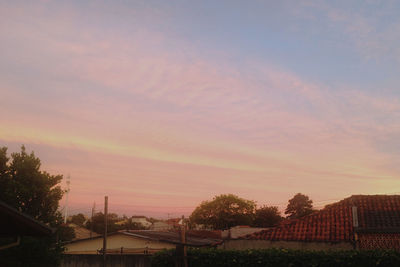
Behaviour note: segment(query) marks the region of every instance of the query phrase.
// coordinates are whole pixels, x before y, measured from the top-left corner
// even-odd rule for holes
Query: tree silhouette
[[[291,219],[299,218],[307,215],[312,213],[314,211],[312,203],[313,203],[311,199],[306,195],[299,193],[293,197],[293,198],[288,201],[289,202],[285,211],[285,214],[289,215],[287,217]]]
[[[0,200],[20,211],[52,227],[57,229],[58,240],[63,241],[72,238],[71,230],[67,227],[62,226],[62,216],[58,210],[59,206],[59,202],[63,195],[63,191],[59,185],[62,179],[62,175],[51,175],[48,173],[40,170],[41,164],[40,160],[32,151],[29,155],[23,145],[20,153],[11,153],[11,158],[7,157],[7,147],[0,147]],[[62,255],[63,248],[57,240],[56,235],[50,237],[38,238],[25,236],[21,238],[20,245],[15,247],[0,251],[1,266],[57,266]]]
[[[232,194],[225,194],[214,197],[213,201],[204,201],[194,210],[190,217],[190,224],[202,224],[213,229],[227,229],[233,226],[240,225],[251,225],[253,221],[255,209],[256,205],[254,201],[244,199]]]
[[[275,226],[280,223],[283,218],[282,218],[279,211],[277,207],[271,206],[264,206],[255,210],[255,217],[253,225],[257,227],[271,227]]]

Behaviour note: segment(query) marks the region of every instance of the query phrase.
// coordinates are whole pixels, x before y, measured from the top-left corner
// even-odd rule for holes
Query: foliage
[[[124,224],[122,224],[123,228],[127,230],[147,230],[148,228],[141,223],[139,222],[135,222],[131,219],[133,218],[130,218],[126,220]]]
[[[47,223],[54,227],[57,225],[61,218],[61,214],[58,211],[58,204],[63,195],[63,191],[59,185],[62,179],[62,175],[51,175],[44,171],[40,171],[40,159],[35,156],[33,152],[28,155],[23,145],[20,153],[11,153],[12,160],[10,164],[6,154],[7,148],[4,147],[0,149],[0,185],[0,200],[42,222]]]
[[[256,209],[255,214],[255,218],[253,224],[254,226],[259,227],[270,227],[275,226],[280,223],[283,218],[282,218],[278,209],[278,207],[272,206],[263,206],[260,208]]]
[[[226,229],[238,225],[250,225],[254,218],[254,214],[256,205],[254,201],[244,199],[232,194],[225,194],[214,197],[213,201],[204,201],[194,210],[190,217],[190,224],[201,224],[216,229]]]
[[[108,216],[107,233],[115,232],[121,230],[144,230],[149,229],[140,223],[136,222],[124,215],[121,217],[114,213],[109,213]],[[104,215],[102,212],[98,212],[93,216],[92,220],[88,220],[85,225],[86,228],[90,229],[93,224],[93,231],[99,234],[104,234]]]
[[[312,203],[313,203],[311,199],[307,196],[303,194],[299,193],[293,197],[293,198],[288,201],[289,202],[285,212],[288,216],[288,218],[294,219],[302,217],[312,213],[314,211]]]
[[[209,249],[188,249],[188,265],[192,267],[206,267],[210,266],[221,267],[271,267],[304,266],[302,267],[349,266],[369,267],[376,266],[400,266],[400,252],[390,251],[364,251],[348,250],[316,251],[296,250],[276,249],[254,250],[231,250]],[[174,267],[176,257],[174,249],[157,253],[152,258],[152,267]]]
[[[61,260],[63,249],[60,245],[55,245],[55,238],[53,237],[38,238],[30,237],[22,237],[20,245],[4,250],[0,250],[0,266],[15,267],[35,266],[46,267],[52,267],[59,266]]]
[[[75,239],[75,232],[74,228],[71,227],[67,225],[62,224],[64,225],[60,225],[57,230],[57,234],[60,242],[71,241],[74,237]]]
[[[35,156],[32,151],[29,155],[23,145],[20,153],[11,153],[11,161],[7,154],[7,147],[0,148],[0,200],[22,212],[54,228],[59,228],[62,223],[62,217],[58,210],[59,206],[59,202],[63,195],[63,191],[59,185],[62,179],[62,175],[51,175],[48,173],[40,170],[41,164],[40,159]],[[0,251],[0,257],[4,266],[57,266],[61,257],[63,248],[57,241],[57,235],[49,237],[41,238],[27,237],[23,237],[19,246]],[[58,231],[62,240],[64,238],[62,232]]]
[[[79,226],[84,226],[84,222],[86,221],[86,216],[85,218],[84,214],[80,213],[75,215],[74,215],[70,217],[68,221],[71,223],[75,224]]]
[[[94,214],[93,218],[86,223],[86,227],[90,230],[93,224],[93,231],[99,234],[103,234],[104,232],[104,214],[101,212],[97,212],[99,213]],[[123,229],[122,225],[116,224],[121,220],[119,219],[117,214],[113,213],[109,213],[107,217],[108,217],[107,226],[107,233],[115,232]]]

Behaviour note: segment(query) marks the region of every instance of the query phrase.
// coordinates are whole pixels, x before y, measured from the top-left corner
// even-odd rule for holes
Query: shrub
[[[400,266],[400,252],[390,251],[351,251],[311,251],[297,250],[275,249],[253,250],[230,250],[208,249],[188,249],[188,263],[190,267],[207,267],[211,266],[216,267],[265,267],[269,266],[274,267],[286,267],[291,266],[295,267],[299,266],[304,267],[330,266],[334,267],[341,266],[358,266],[362,267],[377,266]],[[175,267],[176,254],[175,249],[156,253],[152,258],[152,267]]]

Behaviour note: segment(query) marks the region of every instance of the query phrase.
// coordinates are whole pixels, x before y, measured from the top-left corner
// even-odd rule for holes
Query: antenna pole
[[[107,226],[108,208],[108,196],[105,196],[104,209],[104,227],[103,244],[103,263],[104,267],[106,266],[106,259],[107,241]]]
[[[90,238],[92,238],[93,226],[93,218],[95,211],[95,207],[96,203],[94,201],[91,213],[90,228]]]
[[[66,182],[67,186],[67,189],[65,193],[66,193],[65,207],[64,216],[64,221],[65,225],[67,223],[68,209],[68,198],[70,190],[70,175],[68,174]]]

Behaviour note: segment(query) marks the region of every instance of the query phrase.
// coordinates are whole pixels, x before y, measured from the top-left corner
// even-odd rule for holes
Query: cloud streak
[[[353,85],[335,85],[303,77],[282,65],[253,58],[235,64],[224,51],[212,51],[213,57],[204,55],[189,40],[143,26],[133,31],[95,24],[107,19],[101,15],[91,17],[96,23],[80,23],[83,19],[76,7],[67,5],[53,14],[43,5],[29,8],[2,4],[6,11],[0,20],[1,39],[5,47],[4,60],[1,64],[0,99],[0,118],[0,140],[6,145],[24,143],[32,146],[48,160],[44,167],[65,173],[71,172],[74,177],[74,193],[71,201],[77,207],[105,194],[112,194],[122,210],[130,210],[121,203],[136,201],[139,208],[147,205],[152,212],[161,212],[153,207],[161,202],[178,209],[182,198],[188,199],[183,211],[187,212],[200,201],[220,193],[234,192],[264,204],[266,192],[272,196],[272,202],[282,202],[299,190],[317,198],[390,190],[397,182],[398,170],[390,166],[397,165],[392,152],[384,148],[396,141],[400,133],[400,101],[390,95],[365,90]],[[324,7],[330,20],[346,24],[349,16]],[[344,32],[362,34],[365,26],[361,19]],[[65,162],[51,158],[58,153],[65,153]]]

